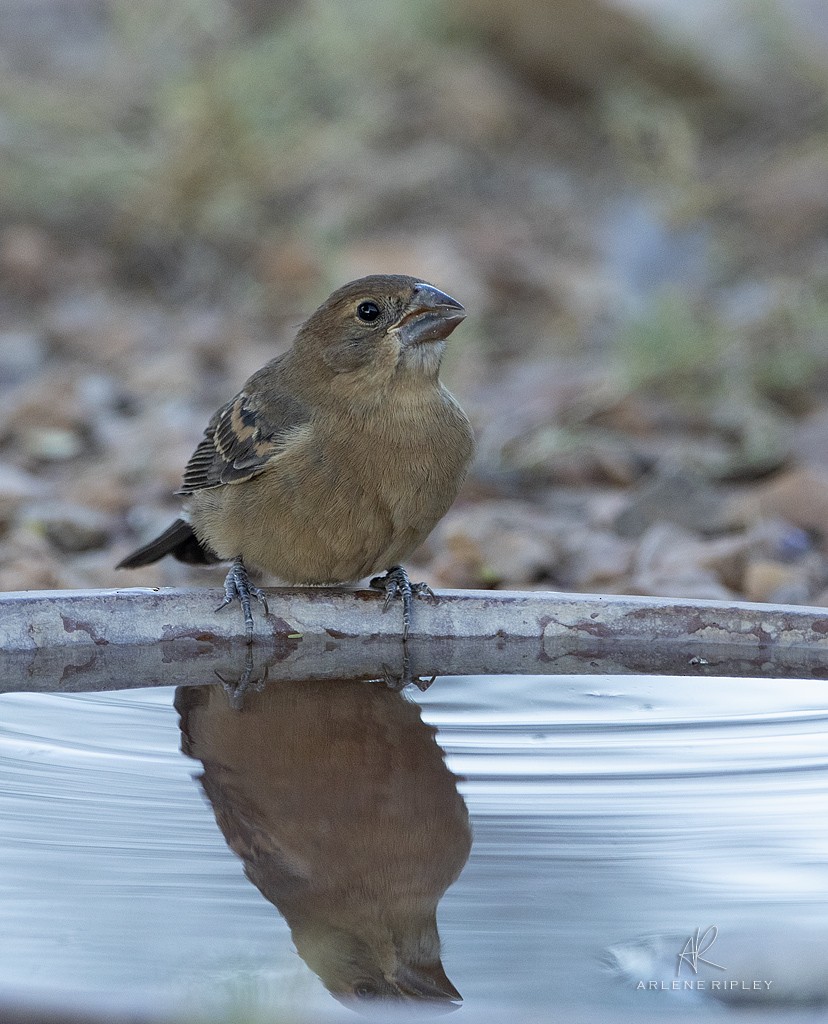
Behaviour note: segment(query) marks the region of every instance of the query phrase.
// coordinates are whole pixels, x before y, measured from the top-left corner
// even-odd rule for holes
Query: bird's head
[[[373,275],[353,281],[334,292],[301,327],[294,346],[297,355],[321,369],[325,377],[338,377],[337,386],[349,391],[370,388],[386,388],[394,382],[415,386],[418,381],[434,381],[437,377],[447,338],[465,317],[465,310],[459,302],[430,284],[413,277],[397,275]]]
[[[414,1002],[433,1013],[442,1014],[459,1008],[462,997],[447,976],[440,959],[439,940],[434,922],[423,931],[415,928],[416,933],[395,937],[387,922],[362,922],[358,926],[293,929],[293,936],[298,952],[337,1000],[361,1013],[390,1003]]]

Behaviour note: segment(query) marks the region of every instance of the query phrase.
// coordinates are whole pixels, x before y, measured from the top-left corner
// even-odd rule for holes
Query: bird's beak
[[[417,283],[414,288],[412,298],[404,314],[395,326],[403,345],[405,346],[446,339],[465,317],[464,307],[455,299],[426,283]]]
[[[412,965],[400,965],[394,975],[393,981],[402,994],[410,998],[439,1001],[444,1002],[446,1011],[459,1008],[455,1004],[462,1001],[462,996],[448,978],[441,963],[438,959],[437,963]]]

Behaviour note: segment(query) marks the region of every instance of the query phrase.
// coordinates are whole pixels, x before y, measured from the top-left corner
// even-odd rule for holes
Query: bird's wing
[[[206,429],[204,437],[191,457],[185,470],[182,487],[177,493],[185,496],[201,489],[243,482],[261,473],[269,459],[283,446],[290,431],[308,421],[310,415],[306,406],[287,392],[250,393],[244,390],[215,413]]]
[[[266,898],[278,906],[313,882],[313,868],[306,856],[302,856],[302,835],[297,833],[292,843],[283,840],[290,840],[290,827],[280,830],[278,818],[270,823],[260,809],[249,799],[244,786],[235,785],[233,779],[221,778],[223,771],[204,761],[205,771],[200,780],[214,811],[217,823],[229,847],[244,863],[246,875]]]

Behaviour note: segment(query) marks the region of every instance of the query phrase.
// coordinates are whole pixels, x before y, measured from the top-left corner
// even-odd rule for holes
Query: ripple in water
[[[662,1019],[664,1013],[718,1016],[728,1004],[745,1005],[751,1019],[828,1001],[823,962],[828,894],[828,713],[823,682],[787,680],[508,676],[441,678],[426,693],[401,696],[370,683],[276,683],[235,711],[221,686],[67,695],[8,694],[0,697],[0,994],[54,995],[64,999],[209,1010],[233,1005],[286,1008],[352,1020],[334,1000],[359,987],[390,985],[395,998],[456,1003],[461,993],[467,1017],[520,1011],[525,1019],[580,1012],[594,1019]],[[707,958],[724,969],[677,959],[689,937],[716,928]]]

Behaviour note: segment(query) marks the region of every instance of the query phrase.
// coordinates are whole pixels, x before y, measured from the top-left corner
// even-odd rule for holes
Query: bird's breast
[[[250,565],[257,565],[288,583],[334,583],[360,579],[404,560],[425,538],[456,497],[474,448],[470,426],[459,406],[441,404],[408,417],[395,410],[360,418],[327,416],[302,428],[259,476],[245,483],[203,492],[211,525],[202,530],[221,557],[230,558],[240,553]],[[193,522],[199,530],[199,514],[193,502]],[[223,546],[216,544],[215,532],[222,532]]]

